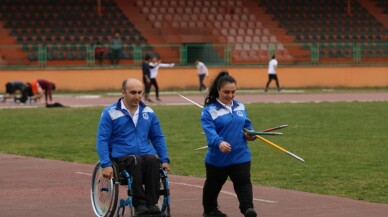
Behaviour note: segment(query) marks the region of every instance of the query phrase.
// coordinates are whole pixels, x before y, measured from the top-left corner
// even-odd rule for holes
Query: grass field
[[[347,103],[301,103],[257,104],[247,105],[248,114],[254,125],[255,129],[259,130],[288,123],[288,128],[282,130],[284,136],[270,137],[266,138],[305,159],[306,163],[302,163],[258,140],[250,143],[253,158],[252,167],[252,179],[255,184],[324,194],[382,203],[388,202],[388,102],[357,102]],[[23,109],[0,109],[0,152],[93,164],[97,161],[95,146],[96,130],[102,107],[95,108]],[[206,151],[194,151],[194,149],[207,144],[200,125],[200,109],[193,106],[153,106],[158,115],[168,144],[173,174],[203,177],[205,173],[203,160]]]

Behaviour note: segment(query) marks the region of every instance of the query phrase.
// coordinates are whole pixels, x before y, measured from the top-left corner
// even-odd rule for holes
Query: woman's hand
[[[244,133],[244,137],[249,141],[252,141],[256,139],[256,136],[254,135],[249,135],[248,133]],[[253,130],[248,130],[251,132],[253,132]]]
[[[249,135],[245,133],[244,135],[245,137],[248,141],[252,141],[256,139],[256,136],[254,135]]]
[[[219,145],[219,147],[220,151],[224,153],[228,153],[231,152],[232,149],[230,144],[224,141],[222,141]]]

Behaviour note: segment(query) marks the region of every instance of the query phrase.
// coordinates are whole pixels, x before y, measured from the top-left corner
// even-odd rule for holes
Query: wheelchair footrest
[[[119,206],[117,210],[117,217],[120,217],[120,209],[121,211],[121,216],[124,216],[125,208],[127,206],[128,206],[132,207],[132,203],[130,198],[128,197],[126,200],[122,199],[120,199]]]

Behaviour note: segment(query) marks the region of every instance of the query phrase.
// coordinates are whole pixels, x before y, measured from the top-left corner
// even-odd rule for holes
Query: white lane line
[[[203,186],[191,184],[185,183],[175,182],[169,181],[169,184],[181,185],[184,186],[196,188],[201,189],[203,189]],[[257,201],[269,203],[277,203],[277,201],[267,200],[263,199],[253,198],[254,201]],[[232,196],[237,198],[237,195],[235,193],[226,191],[221,191],[221,193]],[[75,172],[76,174],[83,175],[92,176],[92,174],[90,173],[79,172]]]
[[[191,187],[196,188],[203,189],[203,186],[190,184],[184,183],[173,182],[169,181],[169,183],[179,185]],[[255,201],[257,201],[269,203],[278,203],[275,201],[267,200],[255,198],[252,199]],[[235,193],[226,191],[222,191],[220,192],[234,197],[238,197],[237,196]]]
[[[79,172],[75,172],[76,174],[85,175],[92,176],[92,174],[90,173]]]

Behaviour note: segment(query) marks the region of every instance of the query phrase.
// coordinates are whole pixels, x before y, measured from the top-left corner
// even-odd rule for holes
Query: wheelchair
[[[117,164],[113,162],[113,179],[108,179],[103,177],[102,168],[99,161],[97,162],[93,171],[91,185],[91,203],[96,216],[101,217],[112,217],[116,214],[117,217],[124,216],[125,208],[129,207],[129,217],[137,217],[134,214],[134,208],[132,204],[132,176],[125,170],[121,170]],[[160,172],[160,188],[158,205],[161,211],[162,212],[159,214],[140,215],[143,217],[170,217],[170,194],[167,174],[161,167]],[[119,191],[120,187],[128,192],[126,198],[118,200],[120,196]],[[128,186],[126,190],[124,186]]]

